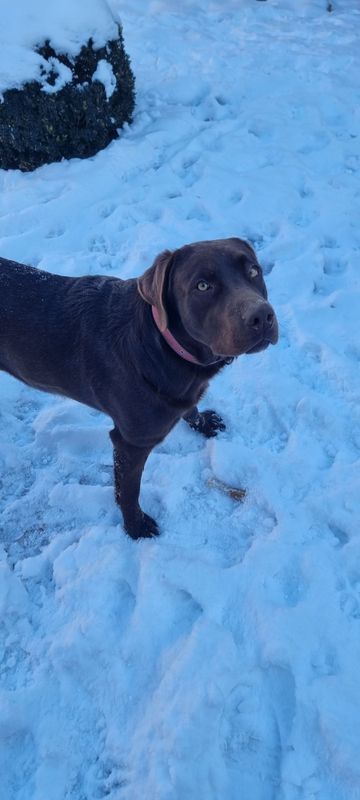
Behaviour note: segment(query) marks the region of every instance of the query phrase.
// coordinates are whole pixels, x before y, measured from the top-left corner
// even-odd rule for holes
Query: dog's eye
[[[197,283],[197,289],[202,292],[204,292],[211,288],[209,283],[204,280],[202,280]]]
[[[252,266],[252,268],[251,266],[248,273],[249,277],[249,278],[253,279],[257,277],[259,274],[259,270],[256,266]]]

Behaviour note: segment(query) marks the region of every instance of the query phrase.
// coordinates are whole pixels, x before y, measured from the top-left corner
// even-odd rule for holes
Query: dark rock
[[[27,83],[20,89],[9,89],[4,92],[0,108],[0,168],[28,171],[46,163],[74,157],[88,157],[105,147],[118,135],[118,130],[126,122],[131,122],[135,101],[134,78],[128,57],[124,49],[122,32],[119,26],[119,36],[101,48],[95,50],[91,38],[75,58],[55,52],[48,41],[36,50],[47,62],[48,69],[43,70],[43,84],[33,81]],[[93,77],[98,64],[103,59],[111,66],[115,80],[113,93],[108,97],[103,83]],[[61,72],[67,69],[71,70],[72,79],[56,91],[56,83],[61,81]],[[51,92],[43,91],[46,83]]]

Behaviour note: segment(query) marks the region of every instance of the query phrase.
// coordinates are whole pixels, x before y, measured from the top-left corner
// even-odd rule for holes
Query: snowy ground
[[[206,403],[223,413],[228,431],[209,444],[181,423],[150,457],[143,478],[142,505],[161,523],[160,539],[135,543],[125,537],[113,498],[109,419],[73,402],[36,393],[2,373],[0,427],[2,574],[0,589],[0,773],[5,800],[138,800],[358,800],[360,796],[360,601],[359,256],[360,98],[358,44],[359,0],[333,0],[334,13],[326,12],[326,0],[175,0],[125,0],[121,4],[125,41],[137,80],[137,109],[134,123],[118,141],[92,159],[46,166],[31,174],[0,172],[0,254],[62,274],[106,273],[126,277],[141,273],[161,249],[200,239],[238,235],[253,241],[265,269],[270,296],[280,320],[281,340],[276,348],[236,361],[213,383]],[[207,484],[212,477],[249,490],[245,504],[238,504]]]

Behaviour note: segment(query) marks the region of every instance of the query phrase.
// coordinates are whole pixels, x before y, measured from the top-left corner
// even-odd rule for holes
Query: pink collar
[[[168,328],[161,330],[158,309],[154,306],[152,306],[152,312],[153,318],[157,327],[164,338],[173,351],[177,353],[181,357],[187,361],[195,364],[203,366],[193,355],[180,345],[180,344],[171,333]]]
[[[160,321],[158,310],[155,306],[151,306],[154,321],[159,331],[174,352],[185,360],[192,363],[202,366],[212,366],[221,362],[225,364],[229,364],[234,360],[234,356],[226,357],[219,357],[208,364],[203,364],[199,361],[188,351],[180,345],[180,344],[171,333],[168,328],[161,330]]]

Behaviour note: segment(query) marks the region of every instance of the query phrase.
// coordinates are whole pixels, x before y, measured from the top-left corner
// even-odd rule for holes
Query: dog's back
[[[0,258],[0,368],[32,386],[39,389],[69,396],[94,406],[94,400],[88,386],[88,376],[85,369],[86,357],[85,349],[91,349],[96,363],[96,330],[101,327],[107,299],[115,283],[122,286],[122,280],[95,276],[73,278],[49,273],[5,259]]]
[[[27,381],[28,363],[30,359],[32,367],[38,362],[43,362],[45,354],[50,345],[49,321],[58,322],[64,279],[18,263],[0,258],[0,367],[23,380]]]

